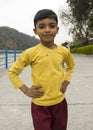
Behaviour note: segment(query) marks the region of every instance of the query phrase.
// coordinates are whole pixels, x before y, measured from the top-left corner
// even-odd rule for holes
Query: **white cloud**
[[[8,26],[16,29],[24,33],[31,35],[31,36],[34,35],[33,30],[33,19],[36,12],[40,9],[44,8],[48,8],[53,9],[58,15],[58,12],[60,8],[65,8],[63,9],[67,8],[66,0],[45,0],[47,1],[41,0],[0,0],[0,26]],[[58,36],[57,34],[56,40],[57,42],[61,43],[70,39],[71,39],[68,35],[68,28],[61,26],[60,25],[60,30]]]

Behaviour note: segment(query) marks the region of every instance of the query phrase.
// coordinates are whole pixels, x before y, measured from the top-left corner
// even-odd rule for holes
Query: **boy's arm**
[[[71,80],[74,69],[75,64],[74,60],[70,51],[68,51],[68,54],[65,59],[66,67],[64,74],[64,80],[68,81],[69,83]]]
[[[66,69],[64,73],[65,77],[64,75],[64,82],[63,80],[61,89],[62,93],[65,93],[66,90],[68,85],[69,85],[71,80],[74,69],[74,64],[75,66],[74,60],[69,50],[67,57],[66,55],[66,57],[65,61],[66,65]]]
[[[16,63],[15,61],[11,67],[10,67],[8,71],[8,75],[10,80],[13,84],[15,88],[18,88],[24,84],[22,80],[19,78],[19,74],[21,73],[24,68],[25,67],[29,65],[30,64],[28,56],[26,52],[27,51],[25,51],[21,53],[19,57],[16,61]]]
[[[15,87],[16,88],[18,88],[26,95],[33,98],[39,98],[44,95],[44,92],[39,89],[43,87],[39,86],[34,86],[33,84],[31,88],[28,88],[19,77],[17,73],[16,73],[11,70],[9,70],[8,75],[9,73],[9,77],[11,81]],[[21,86],[21,87],[20,88],[20,86]]]

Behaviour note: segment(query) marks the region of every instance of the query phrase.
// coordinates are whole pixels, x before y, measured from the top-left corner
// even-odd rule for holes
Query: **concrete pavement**
[[[73,57],[74,55],[75,65],[76,63],[75,69],[72,80],[71,84],[70,84],[66,93],[66,96],[68,103],[69,118],[68,119],[68,130],[93,130],[93,56],[80,55],[74,54]],[[31,100],[30,98],[25,96],[20,90],[15,90],[12,85],[7,75],[7,70],[0,68],[0,130],[34,130],[33,127],[30,112],[30,104]],[[30,74],[29,67],[26,67],[20,76],[28,86],[31,86]]]

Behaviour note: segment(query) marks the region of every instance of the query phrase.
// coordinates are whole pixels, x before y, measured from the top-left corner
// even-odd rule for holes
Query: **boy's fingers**
[[[35,86],[36,90],[37,89],[43,88],[40,86]]]
[[[37,98],[41,97],[45,94],[43,92],[37,91],[31,95],[33,96],[31,97]]]

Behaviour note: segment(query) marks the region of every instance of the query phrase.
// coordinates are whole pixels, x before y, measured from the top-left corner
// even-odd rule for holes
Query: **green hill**
[[[18,31],[18,30],[8,27],[4,26],[3,26],[1,27],[0,28],[0,49],[6,49],[4,48],[12,49],[17,48],[15,49],[20,49],[24,50],[25,49],[33,46],[39,43],[41,41],[33,36],[28,35]]]

